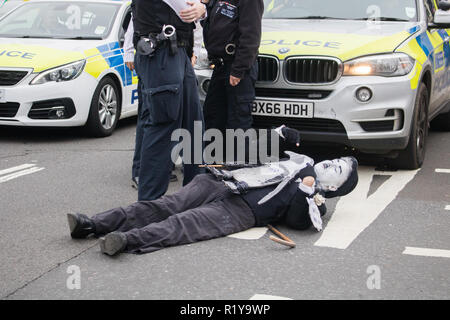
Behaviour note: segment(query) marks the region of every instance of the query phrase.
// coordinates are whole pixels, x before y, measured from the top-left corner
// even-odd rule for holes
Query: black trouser
[[[223,131],[226,129],[247,129],[251,128],[253,123],[252,112],[252,106],[255,99],[255,83],[257,79],[258,71],[258,65],[256,61],[252,68],[247,72],[238,85],[234,87],[230,85],[230,77],[232,61],[227,61],[224,65],[215,67],[208,90],[204,106],[204,111],[205,125],[206,129],[214,128]]]
[[[192,182],[172,195],[167,195],[157,200],[138,202],[128,207],[114,209],[96,215],[92,218],[95,224],[98,235],[106,234],[115,231],[125,232],[128,242],[126,251],[132,253],[147,253],[171,246],[193,243],[199,241],[212,239],[243,231],[255,226],[255,218],[250,208],[241,196],[231,193],[224,183],[216,180],[211,174],[200,174],[195,177]]]
[[[255,99],[255,84],[258,72],[258,66],[256,61],[251,69],[247,72],[238,85],[234,87],[230,85],[230,78],[232,61],[228,61],[222,66],[215,67],[205,101],[204,106],[205,129],[219,129],[226,138],[225,129],[242,129],[245,131],[251,128],[253,123],[252,110],[253,103]],[[224,158],[219,160],[227,162],[238,160],[237,155],[237,139],[233,141],[225,140],[223,152]],[[231,145],[234,142],[234,157],[227,153],[227,145]],[[244,161],[248,162],[248,141],[246,141],[244,148],[246,152]]]
[[[140,79],[143,83],[142,98],[142,106],[143,138],[140,163],[138,201],[149,201],[157,199],[167,191],[173,164],[171,157],[172,150],[179,142],[171,140],[172,133],[177,129],[185,129],[189,131],[192,141],[192,159],[184,159],[184,185],[188,184],[195,176],[202,171],[199,167],[199,163],[194,164],[194,122],[198,121],[203,126],[203,117],[199,100],[197,82],[190,58],[184,48],[178,48],[178,53],[174,55],[170,54],[169,46],[164,46],[156,50],[154,57],[136,55],[136,66],[139,71]]]
[[[132,178],[139,177],[140,165],[141,151],[143,136],[143,127],[144,123],[141,119],[142,115],[142,91],[143,83],[140,79],[136,61],[136,57],[139,53],[136,52],[135,57],[135,71],[138,76],[138,84],[137,88],[138,92],[138,107],[137,124],[136,128],[135,149],[133,159],[132,174]]]

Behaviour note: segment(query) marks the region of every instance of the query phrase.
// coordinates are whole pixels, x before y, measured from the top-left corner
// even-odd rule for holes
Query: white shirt
[[[132,19],[131,18],[127,29],[127,30],[125,34],[125,38],[123,50],[124,50],[124,59],[125,63],[130,62],[134,62],[134,57],[135,51],[133,41],[134,27]]]

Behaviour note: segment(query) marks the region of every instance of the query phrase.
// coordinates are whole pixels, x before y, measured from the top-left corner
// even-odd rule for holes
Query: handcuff
[[[155,36],[143,37],[139,40],[137,46],[137,50],[141,55],[152,56],[160,43],[169,39],[170,43],[170,51],[172,55],[176,54],[178,48],[177,45],[176,28],[171,25],[164,25],[162,29],[161,33]]]

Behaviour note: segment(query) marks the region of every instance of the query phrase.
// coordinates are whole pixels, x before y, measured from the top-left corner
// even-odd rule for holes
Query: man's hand
[[[197,56],[193,55],[191,59],[191,63],[193,67],[194,67],[197,61]]]
[[[295,144],[298,148],[300,145],[300,132],[297,130],[291,128],[285,127],[284,126],[281,130],[282,133],[285,138],[286,141],[291,144]]]
[[[134,62],[126,62],[126,66],[132,71],[135,69]]]
[[[206,12],[206,8],[205,5],[200,2],[194,1],[196,2],[192,2],[188,1],[186,3],[191,7],[180,12],[180,16],[183,21],[187,23],[191,23],[195,21],[204,16]]]
[[[231,74],[230,77],[230,85],[234,87],[235,86],[236,86],[240,83],[241,79],[233,76]]]

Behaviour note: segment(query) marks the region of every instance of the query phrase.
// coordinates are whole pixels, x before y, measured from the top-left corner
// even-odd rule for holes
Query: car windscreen
[[[119,9],[120,5],[107,3],[81,2],[63,2],[53,1],[51,2],[29,2],[17,8],[9,14],[0,19],[0,37],[29,38],[96,39],[104,39],[109,33]]]
[[[4,15],[16,7],[17,7],[24,2],[18,1],[10,1],[6,2],[1,5],[0,6],[0,17]]]
[[[369,20],[392,21],[418,21],[417,5],[416,0],[264,0],[265,6],[264,18],[271,19],[332,19],[355,20]]]

